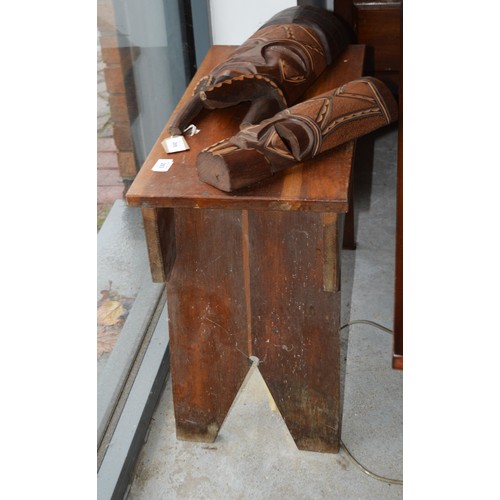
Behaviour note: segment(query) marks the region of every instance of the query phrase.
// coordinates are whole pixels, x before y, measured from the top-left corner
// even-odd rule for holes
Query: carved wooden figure
[[[231,191],[245,187],[267,178],[277,172],[312,158],[323,152],[389,124],[397,119],[397,103],[388,88],[379,80],[369,77],[364,77],[277,113],[274,117],[244,129],[234,136],[223,140],[203,150],[197,158],[197,170],[201,180],[223,191]]]
[[[203,108],[210,109],[229,107],[245,101],[251,101],[252,105],[243,120],[242,127],[257,123],[281,110],[294,104],[332,61],[343,51],[351,40],[351,34],[342,22],[332,12],[312,6],[301,6],[286,9],[275,15],[245,42],[232,53],[228,59],[217,66],[199,81],[191,98],[172,120],[169,130],[172,135],[180,135]]]

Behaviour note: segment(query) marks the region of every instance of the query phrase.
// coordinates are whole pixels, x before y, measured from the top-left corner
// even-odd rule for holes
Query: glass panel
[[[129,51],[130,67],[125,68],[125,82],[128,99],[130,122],[137,163],[142,164],[165,124],[167,119],[187,85],[189,76],[186,65],[178,1],[149,0],[146,4],[141,0],[113,0],[115,14],[117,41],[121,49]]]
[[[103,408],[114,408],[123,389],[126,393],[127,382],[122,375],[140,351],[143,332],[138,331],[131,336],[126,320],[140,324],[139,308],[145,314],[153,314],[162,289],[151,282],[140,209],[128,208],[123,200],[125,193],[161,132],[187,85],[195,68],[190,0],[98,0],[97,7],[97,146],[98,187],[97,191],[98,223],[97,342],[98,377],[99,388],[107,388],[98,393],[98,422],[109,421],[112,417]],[[206,16],[205,24],[208,31],[209,20]],[[105,438],[101,436],[101,443],[104,449]],[[108,223],[99,230],[105,219]],[[142,306],[143,302],[151,307]]]
[[[189,53],[185,48],[186,31],[183,10],[178,0],[150,0],[146,4],[140,0],[102,0],[98,5],[99,39],[106,83],[109,94],[113,134],[119,154],[120,175],[125,179],[131,179],[142,164],[186,86],[190,77]]]
[[[122,199],[126,189],[143,163],[162,130],[174,107],[180,98],[190,78],[193,66],[190,56],[191,52],[186,50],[187,31],[183,3],[176,0],[150,0],[146,3],[141,0],[99,0],[97,10],[98,20],[98,182],[102,183],[98,190],[98,227],[102,224],[115,200]],[[135,299],[127,295],[127,306],[116,324],[122,324]],[[106,312],[105,321],[110,322],[121,309],[117,307],[115,311]],[[99,345],[109,353],[117,338],[105,344]],[[119,290],[108,291],[119,295]]]

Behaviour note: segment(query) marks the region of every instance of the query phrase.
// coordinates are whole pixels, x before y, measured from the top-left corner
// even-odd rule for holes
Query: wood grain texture
[[[201,130],[199,134],[187,138],[191,150],[167,155],[160,142],[168,136],[168,124],[154,146],[126,196],[127,203],[131,206],[153,207],[216,208],[244,209],[250,206],[257,209],[290,210],[304,210],[344,212],[348,211],[348,191],[354,141],[350,142],[311,160],[306,164],[300,163],[285,174],[276,175],[271,181],[244,190],[236,196],[221,191],[199,180],[196,170],[196,158],[199,151],[237,132],[242,118],[249,107],[245,103],[233,108],[202,112],[195,124]],[[361,45],[350,45],[339,57],[337,64],[327,69],[303,97],[307,99],[362,76],[365,49]],[[231,52],[232,46],[214,46],[210,50],[179,104],[183,104],[190,95],[197,80]],[[292,192],[286,190],[286,179],[292,170],[300,171],[301,188]],[[174,162],[169,172],[153,172],[152,168],[158,159],[171,158]]]
[[[337,251],[335,246],[330,253],[329,245],[336,242],[339,236],[336,215],[298,212],[270,212],[254,211],[249,214],[251,291],[252,299],[252,333],[253,352],[260,360],[259,369],[299,449],[338,453],[341,423],[341,390],[339,340],[340,293],[331,289],[331,276],[325,288],[325,262]],[[337,277],[339,272],[338,261],[334,258],[329,269]]]
[[[337,453],[340,437],[343,383],[339,341],[340,295],[338,284],[340,269],[338,254],[341,230],[336,214],[321,214],[310,212],[209,210],[178,209],[176,213],[177,260],[167,286],[168,298],[173,394],[177,433],[180,439],[207,442],[214,441],[249,367],[248,358],[256,355],[260,361],[259,368],[299,449]]]
[[[358,43],[366,45],[367,49],[367,74],[375,76],[390,85],[396,92],[399,84],[399,74],[402,69],[402,57],[400,56],[402,36],[402,0],[335,0],[335,12],[353,29]]]
[[[356,249],[355,206],[355,202],[353,185],[354,173],[360,157],[359,150],[359,139],[356,143],[351,170],[348,192],[348,201],[349,209],[344,218],[343,239],[343,249],[354,250]]]
[[[400,22],[401,2],[355,2],[355,20],[358,42],[372,46],[374,49],[374,67],[375,73],[384,72],[399,72],[401,61],[399,55],[400,47],[401,27]]]
[[[338,227],[338,223],[339,215],[331,213],[322,214],[323,244],[323,287],[324,291],[329,292],[338,291],[340,288],[340,267],[339,263],[340,255],[340,248],[339,243],[340,241]]]
[[[392,365],[394,369],[403,370],[403,157],[403,128],[401,120],[398,132],[398,156],[397,179],[397,207],[396,230],[396,249],[395,272],[394,318],[394,323],[393,356]]]
[[[167,286],[172,383],[177,435],[180,439],[211,442],[215,439],[237,392],[248,370],[245,288],[242,247],[241,212],[228,210],[203,210],[177,209],[175,215],[177,250],[177,259]]]
[[[332,11],[312,6],[295,6],[280,11],[217,66],[199,80],[191,97],[172,119],[169,130],[173,135],[180,135],[202,109],[213,109],[230,107],[245,101],[251,101],[251,108],[243,119],[242,124],[254,124],[273,115],[279,110],[295,103],[331,62],[335,60],[350,42],[352,37],[348,29]]]
[[[173,395],[177,434],[180,439],[209,442],[215,439],[237,392],[249,369],[248,356],[257,355],[261,361],[260,369],[299,448],[306,450],[338,452],[342,414],[343,366],[339,353],[340,292],[339,284],[343,213],[347,212],[354,145],[352,141],[304,164],[300,164],[273,180],[234,195],[224,193],[201,182],[195,170],[196,155],[200,149],[238,130],[239,120],[246,113],[244,105],[228,110],[216,110],[199,116],[200,133],[188,139],[191,151],[167,155],[160,144],[166,135],[161,135],[127,194],[128,204],[142,206],[148,239],[159,278],[168,278],[167,286]],[[349,46],[336,66],[326,71],[310,91],[312,96],[362,76],[364,46]],[[210,50],[200,70],[202,74],[225,57],[232,48],[219,46]],[[174,159],[174,164],[168,172],[153,172],[151,168],[159,158]],[[175,260],[168,277],[164,261],[175,249]],[[173,246],[170,253],[166,251],[169,241]]]
[[[365,135],[381,127],[388,125],[397,119],[397,103],[390,91],[381,81],[372,77],[363,77],[295,105],[280,112],[256,125],[247,127],[235,135],[212,145],[199,153],[197,160],[197,171],[201,180],[224,191],[235,191],[272,176],[277,172],[287,169],[301,162],[306,162],[326,151]]]
[[[396,231],[395,293],[394,302],[394,329],[393,360],[392,365],[394,369],[403,370],[403,72],[401,71],[400,77],[399,110],[400,118],[398,130],[398,149],[397,172],[397,208]],[[401,24],[402,22],[402,10],[401,12]],[[401,50],[402,48],[402,39],[401,41]]]
[[[175,237],[174,210],[166,208],[162,209],[148,208],[143,208],[142,213],[151,273],[153,282],[161,283],[167,281],[175,261],[176,254]]]

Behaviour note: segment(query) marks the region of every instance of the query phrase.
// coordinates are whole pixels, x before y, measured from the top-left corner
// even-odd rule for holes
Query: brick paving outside
[[[103,71],[104,66],[99,45],[97,47],[97,230],[101,227],[114,202],[119,199],[123,199],[126,192],[126,187],[119,173],[116,146],[112,134],[112,130],[109,103],[109,96],[106,87]]]
[[[119,173],[117,150],[113,135],[109,99],[104,76],[104,70],[99,43],[97,48],[97,157],[97,231],[99,231],[115,201],[119,199],[123,199],[126,192],[126,186]],[[121,331],[123,323],[132,304],[129,304],[121,318],[116,318],[117,321],[110,325],[108,316],[104,325],[100,313],[100,307],[105,307],[110,304],[110,299],[106,300],[107,295],[103,295],[102,299],[97,302],[97,359],[105,362]]]
[[[113,138],[98,138],[97,143],[98,147],[97,160],[97,185],[98,189],[97,204],[100,205],[113,204],[115,200],[122,198],[124,194],[125,185],[119,173],[116,147]]]

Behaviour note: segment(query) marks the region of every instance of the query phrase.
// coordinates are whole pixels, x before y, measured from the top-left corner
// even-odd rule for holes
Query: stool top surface
[[[127,192],[126,199],[129,206],[152,207],[250,209],[279,210],[305,210],[339,212],[348,212],[348,192],[354,153],[354,140],[319,155],[315,158],[281,172],[253,186],[231,193],[225,193],[201,181],[198,177],[196,169],[196,157],[202,149],[237,133],[242,119],[248,109],[248,102],[237,106],[209,111],[204,109],[194,122],[200,133],[186,139],[190,147],[187,151],[167,154],[160,142],[169,137],[168,122]],[[305,94],[303,100],[325,92],[362,76],[365,51],[365,45],[350,45],[339,57],[335,63],[325,71]],[[218,45],[210,48],[199,69],[175,109],[173,115],[192,94],[196,83],[234,50],[235,46]],[[173,159],[173,164],[167,172],[159,172],[151,170],[159,159]]]

